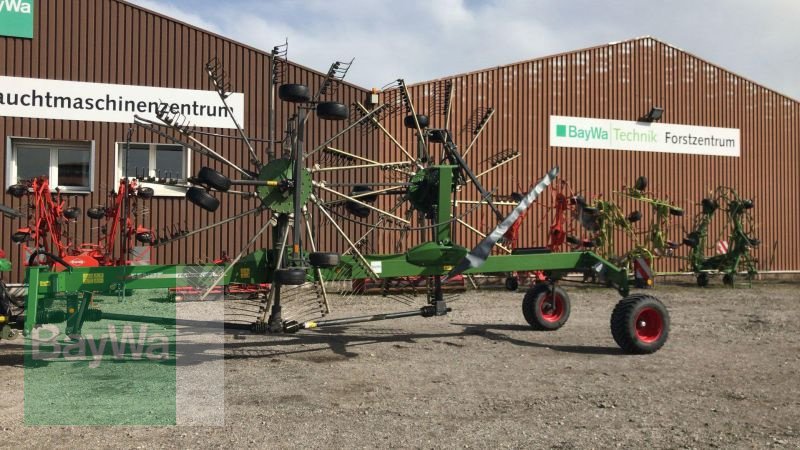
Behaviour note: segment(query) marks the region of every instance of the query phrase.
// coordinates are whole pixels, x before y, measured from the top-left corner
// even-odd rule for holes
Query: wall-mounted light
[[[639,119],[639,121],[644,122],[652,122],[657,121],[661,119],[664,111],[661,107],[654,106],[648,113]]]

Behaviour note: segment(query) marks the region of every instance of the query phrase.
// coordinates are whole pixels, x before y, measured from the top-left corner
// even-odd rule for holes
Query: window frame
[[[57,187],[60,193],[81,194],[90,194],[94,192],[96,177],[96,145],[94,140],[76,141],[53,140],[44,138],[23,137],[15,136],[6,136],[6,188],[19,182],[18,175],[17,155],[19,146],[35,147],[48,149],[50,153],[49,157],[48,180],[51,187],[51,192],[55,192]],[[64,148],[88,150],[90,154],[89,163],[89,186],[85,187],[59,185],[58,170],[58,148]]]
[[[177,144],[153,142],[130,142],[131,145],[148,146],[149,155],[148,156],[149,176],[155,176],[157,154],[157,146],[167,146],[180,147],[183,153],[182,157],[184,178],[181,180],[181,184],[188,185],[187,181],[188,175],[191,171],[192,153],[190,148]],[[184,197],[187,191],[187,187],[177,186],[172,186],[155,183],[140,182],[140,186],[152,188],[156,197]],[[125,151],[126,141],[115,142],[114,165],[115,183],[124,177],[123,173],[121,152]]]

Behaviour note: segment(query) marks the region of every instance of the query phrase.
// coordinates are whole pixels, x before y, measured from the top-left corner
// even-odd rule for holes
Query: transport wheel
[[[636,210],[629,214],[627,217],[628,222],[633,223],[640,221],[642,217],[642,215],[640,211]]]
[[[315,267],[326,268],[332,268],[337,266],[340,262],[340,255],[337,253],[313,252],[309,254],[309,261],[311,265]]]
[[[282,285],[302,285],[306,280],[306,271],[302,269],[296,268],[286,268],[282,269],[275,270],[275,280]]]
[[[674,208],[670,208],[669,213],[670,214],[677,217],[682,217],[684,214],[684,210],[680,208],[678,208],[672,207]]]
[[[505,279],[505,286],[507,290],[511,291],[515,291],[518,289],[519,285],[519,281],[518,277],[510,276]]]
[[[699,273],[697,276],[697,285],[700,287],[704,287],[708,286],[709,282],[709,277],[707,273],[703,272],[704,273]]]
[[[153,198],[155,194],[153,188],[147,187],[139,187],[137,190],[137,196],[142,199],[144,200],[148,200]]]
[[[523,314],[526,320],[534,330],[550,331],[560,329],[567,321],[570,314],[570,301],[569,297],[561,287],[553,286],[551,291],[551,286],[546,284],[537,284],[528,290],[523,300],[522,305]]]
[[[139,232],[141,233],[136,233],[135,237],[136,241],[137,241],[143,244],[153,244],[154,240],[153,235],[149,232]]]
[[[349,116],[348,107],[342,103],[334,102],[320,102],[316,108],[316,113],[319,118],[323,120],[346,120]]]
[[[220,203],[219,200],[209,194],[205,189],[198,187],[191,187],[187,190],[186,195],[187,199],[194,204],[210,212],[214,212],[218,208]]]
[[[231,180],[222,174],[208,167],[202,167],[198,173],[197,178],[199,182],[221,192],[227,192],[231,185]]]
[[[301,84],[284,84],[278,87],[278,95],[281,100],[294,103],[306,103],[312,100],[308,86]]]
[[[669,314],[664,304],[654,297],[642,294],[634,294],[619,301],[613,311],[610,322],[612,335],[617,344],[627,353],[640,354],[653,353],[662,347],[668,338],[669,328]]]
[[[723,284],[727,286],[733,286],[734,284],[734,275],[729,273],[723,276]]]

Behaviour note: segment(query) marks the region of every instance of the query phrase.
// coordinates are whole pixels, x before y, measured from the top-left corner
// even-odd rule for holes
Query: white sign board
[[[172,114],[182,114],[188,119],[187,124],[198,127],[235,128],[229,114],[216,92],[195,90],[67,81],[0,76],[0,116],[123,123],[132,123],[135,114],[156,121],[156,111],[165,110]],[[239,124],[244,125],[244,93],[233,93],[226,100]]]
[[[740,157],[741,139],[739,129],[627,121],[559,116],[550,116],[550,145],[556,147],[604,149],[719,156]]]

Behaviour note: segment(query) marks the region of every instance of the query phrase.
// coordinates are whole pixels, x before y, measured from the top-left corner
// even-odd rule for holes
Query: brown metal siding
[[[251,137],[266,138],[268,121],[269,55],[265,53],[123,2],[112,0],[89,0],[77,1],[41,0],[36,2],[35,36],[32,40],[0,37],[0,74],[10,76],[193,89],[212,90],[202,65],[214,56],[221,60],[230,76],[234,92],[245,92],[245,130]],[[72,141],[95,141],[95,185],[93,194],[69,196],[68,204],[80,207],[84,212],[93,205],[106,204],[107,192],[118,185],[114,177],[114,143],[124,141],[129,125],[108,123],[0,117],[0,153],[5,161],[7,137],[30,137]],[[204,262],[219,257],[223,250],[233,255],[240,250],[266,217],[239,221],[235,224],[219,227],[208,233],[159,248],[155,252],[154,263]],[[144,204],[150,212],[139,221],[156,230],[176,224],[189,230],[220,220],[256,205],[254,201],[227,195],[218,211],[210,215],[180,198],[157,198]],[[21,223],[4,218],[0,227],[0,246],[10,254],[16,266],[10,280],[19,281],[23,278],[19,248],[10,243],[10,236]],[[202,140],[242,167],[248,167],[248,152],[243,144],[228,139],[212,138]],[[323,75],[291,63],[285,81],[319,86]],[[98,225],[83,217],[76,224],[75,242],[96,241],[96,233],[90,229]],[[365,90],[345,83],[340,86],[337,97],[344,102],[363,101]],[[342,125],[338,123],[326,123],[323,128],[313,125],[307,140],[310,147]],[[278,101],[277,137],[281,137],[286,115],[295,107]],[[161,138],[134,126],[133,142],[167,142]],[[230,174],[229,170],[218,163],[194,156],[191,171],[196,172],[202,164]],[[343,139],[350,148],[367,147],[372,138],[357,135]],[[21,202],[3,193],[2,204],[19,207]],[[331,230],[325,230],[321,241],[336,242]],[[256,244],[263,247],[269,243],[268,233]],[[5,186],[6,170],[1,170],[0,181]],[[256,147],[262,154],[266,144],[256,142]],[[215,132],[233,134],[232,130],[211,129]]]
[[[487,187],[503,194],[529,186],[555,163],[574,189],[589,195],[615,196],[612,192],[646,174],[653,190],[686,207],[690,214],[673,227],[671,237],[678,242],[689,227],[698,202],[713,186],[727,185],[756,200],[756,216],[763,245],[756,251],[762,267],[777,270],[800,270],[800,244],[792,237],[800,222],[793,212],[800,195],[798,156],[800,121],[798,102],[775,93],[684,52],[648,37],[455,76],[451,129],[463,151],[471,140],[470,117],[480,108],[495,107],[494,116],[467,158],[477,172],[486,168],[486,157],[511,147],[523,153],[519,160],[481,179]],[[34,40],[0,38],[0,75],[211,90],[202,65],[212,57],[220,57],[231,77],[234,91],[245,92],[247,134],[265,139],[268,121],[269,56],[265,53],[117,0],[38,1]],[[547,139],[550,114],[634,120],[656,105],[665,107],[663,122],[741,128],[742,158],[731,158],[603,150],[551,148]],[[1,117],[0,122],[0,151],[5,158],[6,136],[45,138],[55,140],[93,140],[96,145],[94,194],[70,196],[70,203],[84,210],[106,202],[105,193],[114,187],[114,145],[123,140],[129,125],[104,123]],[[259,228],[262,219],[250,219],[156,250],[155,263],[201,262],[238,251]],[[189,230],[253,207],[255,202],[237,197],[224,202],[217,213],[207,213],[181,199],[161,198],[151,201],[143,223],[158,230],[176,223]],[[348,134],[333,145],[357,153],[398,161],[400,152],[378,132],[356,132]],[[441,79],[410,87],[418,113],[430,115],[433,127],[443,126],[444,116],[433,111]],[[541,245],[547,240],[542,209],[534,209],[521,234],[521,245]],[[244,167],[249,155],[243,144],[220,138],[210,138],[203,141]],[[13,255],[16,266],[12,281],[22,279],[18,251],[10,242],[10,235],[20,222],[2,219],[0,246]],[[291,63],[284,81],[308,84],[314,90],[320,85],[321,74]],[[307,148],[333,134],[342,124],[309,120]],[[330,250],[343,249],[342,239],[316,215],[314,222],[320,224],[319,247]],[[417,153],[411,132],[402,126],[402,113],[385,123],[411,153]],[[344,83],[335,97],[346,104],[364,100],[366,90]],[[496,221],[485,208],[469,216],[469,222],[487,231]],[[397,233],[378,233],[372,246],[379,251],[392,251]],[[276,134],[280,139],[287,117],[296,107],[278,101]],[[88,219],[79,221],[76,242],[94,240]],[[478,239],[462,227],[456,226],[456,241],[470,247]],[[134,128],[133,142],[162,142],[161,138]],[[205,165],[230,173],[223,165],[194,157],[192,172]],[[345,175],[348,181],[367,181],[375,176],[366,171]],[[658,270],[677,270],[683,265],[674,260]],[[19,201],[4,194],[1,202],[18,207]],[[469,187],[459,197],[477,199],[476,193]],[[345,223],[353,236],[365,230]],[[629,201],[621,202],[628,210],[638,206]],[[5,183],[6,170],[2,170],[0,182]],[[257,245],[268,245],[267,235]],[[413,232],[409,244],[419,241]],[[232,130],[211,130],[231,134]]]
[[[485,184],[501,193],[510,193],[518,184],[529,186],[554,164],[561,166],[561,177],[580,193],[614,198],[627,210],[647,208],[632,201],[624,201],[613,193],[642,175],[649,177],[651,190],[687,209],[687,215],[672,226],[670,237],[678,243],[691,226],[699,201],[718,185],[730,186],[756,202],[755,216],[762,244],[755,252],[762,269],[800,270],[800,248],[793,233],[800,228],[800,219],[794,212],[800,193],[800,167],[798,163],[800,114],[798,102],[762,87],[655,39],[644,38],[451,77],[457,87],[451,126],[462,149],[469,143],[469,136],[458,131],[476,108],[495,107],[494,119],[466,159],[474,167],[493,152],[510,147],[522,151],[523,157],[485,178]],[[654,106],[665,107],[662,123],[741,128],[742,150],[740,158],[641,152],[550,147],[548,141],[549,115],[636,120]],[[522,233],[522,245],[544,245],[547,227],[540,225],[544,212],[535,208]],[[416,103],[441,79],[414,86],[411,90]],[[661,271],[684,269],[685,263],[674,259],[659,265]],[[716,219],[711,236],[716,236],[724,222]],[[476,238],[460,231],[459,237],[470,236],[463,244],[474,245]],[[487,214],[474,224],[493,220]],[[440,126],[435,117],[432,126]]]

